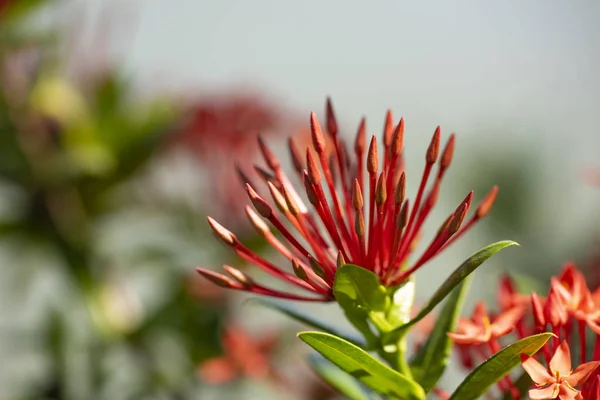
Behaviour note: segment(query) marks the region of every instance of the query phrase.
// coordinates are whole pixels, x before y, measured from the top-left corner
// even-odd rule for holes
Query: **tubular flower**
[[[548,369],[533,358],[523,354],[521,356],[522,366],[532,379],[537,387],[529,391],[529,395],[531,399],[554,399],[558,398],[562,400],[584,399],[579,390],[577,390],[573,387],[583,385],[598,366],[600,362],[594,361],[579,365],[575,370],[571,370],[571,358],[569,346],[567,342],[563,341],[557,349],[549,363]]]
[[[218,236],[239,255],[277,278],[314,294],[309,297],[277,291],[258,284],[231,267],[226,268],[231,277],[198,268],[199,273],[225,287],[289,299],[326,301],[333,300],[332,287],[338,266],[347,263],[355,264],[375,273],[382,285],[393,287],[404,282],[418,269],[445,249],[488,213],[496,197],[497,187],[493,188],[482,201],[468,221],[464,223],[474,193],[469,193],[446,219],[422,254],[409,263],[422,232],[422,228],[437,200],[442,180],[452,160],[455,138],[451,134],[444,149],[440,151],[441,130],[437,127],[425,155],[425,166],[415,198],[410,201],[406,198],[405,191],[407,177],[404,170],[404,118],[394,125],[392,114],[388,111],[383,134],[383,148],[379,148],[374,135],[367,146],[365,119],[360,122],[353,148],[353,156],[341,137],[332,106],[328,100],[327,105],[326,131],[330,139],[329,143],[314,113],[310,116],[311,145],[301,153],[292,139],[288,142],[294,169],[312,210],[306,204],[283,170],[279,161],[263,141],[259,138],[259,145],[268,168],[260,171],[274,205],[267,202],[257,186],[251,183],[242,175],[253,208],[247,207],[246,212],[255,229],[291,264],[293,273],[286,272],[248,249],[229,231],[209,217],[209,224]],[[264,219],[273,225],[283,240],[273,234]],[[433,181],[429,190],[425,190],[431,177]],[[437,163],[437,173],[432,173]]]

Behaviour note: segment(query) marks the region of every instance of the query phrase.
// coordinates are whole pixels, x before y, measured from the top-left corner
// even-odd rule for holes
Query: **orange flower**
[[[488,343],[511,332],[514,328],[516,323],[522,316],[524,311],[523,307],[514,307],[504,311],[495,318],[491,318],[488,313],[485,304],[480,301],[476,304],[472,319],[459,319],[456,331],[447,334],[455,343],[462,344],[475,344]]]
[[[200,379],[208,383],[215,384],[222,384],[238,378],[245,377],[256,379],[264,379],[270,376],[277,377],[271,366],[269,358],[274,349],[275,339],[275,335],[268,334],[257,340],[249,336],[247,332],[242,328],[238,326],[230,326],[223,334],[222,340],[225,354],[205,361],[198,368],[198,374]]]
[[[575,400],[584,399],[579,390],[577,390],[573,387],[583,385],[598,366],[600,362],[594,361],[579,365],[575,370],[571,370],[571,359],[569,346],[567,342],[563,341],[557,349],[549,363],[548,369],[533,358],[522,353],[521,358],[522,366],[532,379],[537,387],[529,391],[529,395],[531,399],[546,399]]]

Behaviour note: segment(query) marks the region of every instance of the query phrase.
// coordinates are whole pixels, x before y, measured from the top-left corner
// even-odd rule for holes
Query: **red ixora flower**
[[[573,387],[583,385],[600,364],[599,360],[579,365],[575,370],[571,370],[571,358],[569,346],[567,342],[563,341],[557,349],[549,363],[548,369],[533,358],[523,354],[521,356],[522,366],[532,379],[537,387],[529,391],[529,395],[531,399],[554,399],[558,398],[562,400],[584,399],[579,390],[577,390]]]
[[[314,296],[305,296],[271,289],[257,283],[240,271],[228,266],[224,267],[231,277],[200,268],[196,269],[201,275],[222,286],[276,297],[299,300],[328,301],[333,299],[332,289],[337,267],[347,262],[358,265],[375,273],[383,285],[392,286],[402,283],[414,272],[445,249],[488,213],[498,192],[496,186],[490,191],[467,222],[462,224],[472,203],[473,192],[469,193],[446,219],[422,254],[412,264],[408,262],[422,233],[423,225],[437,201],[442,180],[452,160],[455,141],[454,133],[450,136],[440,156],[440,127],[436,129],[425,155],[425,165],[415,200],[410,202],[405,197],[406,179],[403,152],[405,122],[403,118],[394,126],[392,114],[388,111],[383,134],[383,151],[381,163],[376,136],[372,137],[367,149],[365,119],[360,123],[354,144],[354,158],[339,134],[338,126],[331,103],[327,101],[326,130],[330,137],[333,149],[329,149],[322,129],[313,111],[310,118],[312,148],[306,148],[304,159],[291,138],[289,144],[293,165],[313,211],[309,210],[283,170],[279,161],[260,137],[259,144],[268,168],[262,175],[275,206],[271,206],[256,186],[243,175],[247,191],[254,208],[246,207],[247,215],[258,232],[281,254],[290,261],[293,273],[281,269],[244,246],[234,234],[209,217],[208,221],[214,232],[241,257],[283,281],[310,292]],[[263,218],[269,221],[281,234],[283,242],[272,233]],[[436,162],[438,166],[430,190],[426,193],[426,187]],[[365,199],[365,186],[369,194]],[[278,208],[281,217],[273,209]]]

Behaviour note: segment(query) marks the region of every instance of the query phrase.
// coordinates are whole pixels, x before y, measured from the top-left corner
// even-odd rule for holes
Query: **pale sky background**
[[[422,169],[422,154],[436,125],[442,125],[442,133],[458,132],[456,169],[460,168],[454,203],[459,201],[469,179],[479,171],[468,163],[471,152],[487,148],[490,156],[513,162],[510,156],[516,150],[530,155],[540,199],[531,223],[537,224],[541,236],[559,243],[565,235],[581,231],[583,223],[598,218],[598,191],[582,182],[582,167],[600,165],[600,2],[594,1],[460,1],[456,2],[378,1],[267,1],[133,0],[129,1],[75,0],[67,2],[65,15],[85,26],[84,33],[94,32],[100,9],[115,28],[109,39],[109,52],[117,63],[123,65],[143,91],[181,91],[191,96],[237,85],[251,87],[268,94],[301,117],[322,109],[325,95],[332,95],[342,126],[352,133],[362,114],[367,116],[369,131],[379,136],[387,108],[407,118],[407,145],[409,168]],[[79,47],[91,62],[104,51],[81,35]]]

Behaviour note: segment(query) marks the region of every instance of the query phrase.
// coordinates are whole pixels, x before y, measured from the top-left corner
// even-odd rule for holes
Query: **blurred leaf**
[[[309,358],[309,362],[315,372],[325,381],[345,397],[352,400],[374,400],[373,393],[367,394],[356,380],[336,367],[330,362],[319,356],[313,355]]]
[[[326,333],[316,332],[303,332],[298,334],[299,338],[321,354],[327,359],[344,371],[353,376],[368,387],[381,394],[405,400],[425,400],[425,393],[422,387],[412,380],[386,366],[366,352],[358,347],[340,338]]]
[[[448,297],[444,306],[428,339],[412,361],[410,366],[414,379],[428,392],[432,389],[443,374],[451,354],[452,342],[447,333],[453,331],[462,307],[463,301],[468,289],[471,280],[467,278],[458,285],[451,293]]]
[[[0,6],[6,9],[0,9],[0,19],[3,23],[9,20],[12,22],[16,22],[15,20],[28,16],[42,6],[47,5],[55,0],[7,0],[2,3],[8,3]]]
[[[434,294],[427,303],[415,317],[406,324],[395,329],[383,337],[383,344],[390,344],[395,342],[405,334],[406,330],[426,316],[430,312],[461,282],[485,261],[497,252],[507,247],[519,244],[515,242],[508,240],[494,243],[483,248],[474,254],[456,269]]]
[[[521,363],[520,354],[526,354],[531,356],[537,352],[553,335],[552,333],[543,333],[525,338],[514,343],[506,347],[488,359],[471,372],[452,394],[449,400],[473,400],[477,399],[487,391],[489,387],[496,383],[505,376],[515,367]]]
[[[292,307],[272,301],[260,298],[254,298],[248,301],[251,302],[256,302],[261,305],[277,310],[298,321],[323,331],[342,338],[364,349],[365,345],[360,339],[351,337],[346,334],[340,333],[336,328],[329,326],[326,322],[320,321],[307,314],[300,311]]]

